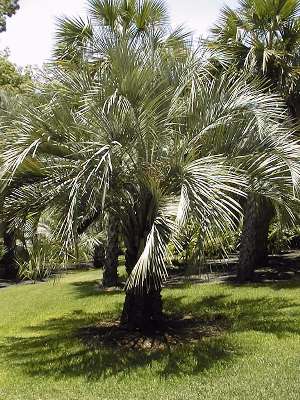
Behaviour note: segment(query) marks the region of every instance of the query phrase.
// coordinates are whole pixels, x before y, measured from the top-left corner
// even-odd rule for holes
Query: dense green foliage
[[[300,331],[300,290],[298,281],[265,285],[232,286],[220,284],[188,285],[175,289],[165,289],[163,293],[166,311],[199,317],[203,322],[204,337],[197,343],[184,344],[169,350],[159,351],[123,350],[118,348],[88,347],[77,338],[79,328],[117,317],[120,311],[124,297],[122,293],[101,292],[97,291],[98,271],[70,274],[54,284],[50,283],[20,286],[1,290],[0,329],[0,398],[8,400],[35,400],[39,398],[45,400],[96,399],[183,400],[187,399],[198,400],[267,400],[272,399],[297,400],[300,389],[299,373]],[[208,321],[221,321],[224,317],[226,322],[224,331],[212,337],[207,328]]]
[[[17,68],[17,66],[10,62],[8,58],[8,54],[0,54],[0,105],[1,109],[11,109],[11,107],[14,107],[16,101],[16,97],[22,95],[29,94],[32,83],[32,78],[30,69],[21,70]]]
[[[17,67],[8,60],[8,55],[4,54],[0,56],[0,85],[1,91],[4,91],[10,94],[15,94],[22,93],[28,88],[28,84],[32,83],[29,71],[22,72],[17,69]]]
[[[252,0],[240,0],[236,9],[225,6],[222,10],[218,21],[211,31],[209,39],[206,43],[210,49],[217,51],[218,57],[226,67],[234,71],[246,71],[253,76],[259,76],[267,82],[265,90],[269,92],[279,93],[286,102],[289,113],[296,123],[299,116],[299,54],[300,32],[299,18],[300,6],[299,0],[272,0],[268,1]],[[285,241],[272,233],[268,245],[268,234],[272,220],[276,219],[279,226],[287,228],[285,215],[281,213],[274,214],[274,205],[264,195],[257,197],[250,189],[244,208],[243,224],[240,243],[238,271],[238,280],[243,281],[254,279],[254,270],[268,264],[268,247],[274,249],[284,248]]]
[[[61,246],[58,257],[65,255],[65,264],[70,263],[70,256],[77,260],[80,237],[91,221],[102,224],[107,214],[105,285],[117,285],[118,240],[120,235],[131,261],[126,264],[128,275],[124,313],[128,315],[127,304],[137,304],[129,298],[142,291],[144,299],[156,295],[158,301],[147,300],[145,304],[160,304],[158,314],[162,313],[160,291],[167,274],[168,250],[174,249],[178,252],[185,241],[183,233],[186,227],[195,226],[196,230],[193,253],[188,262],[200,263],[208,250],[212,255],[217,245],[221,248],[214,255],[222,255],[236,239],[232,233],[239,228],[244,204],[249,204],[249,218],[244,218],[243,238],[250,239],[249,243],[242,242],[242,247],[248,251],[250,244],[260,240],[251,227],[259,228],[264,215],[279,215],[293,225],[298,208],[300,144],[294,134],[295,128],[289,119],[285,104],[278,95],[271,93],[265,82],[253,76],[253,71],[236,71],[231,68],[220,71],[211,57],[202,46],[195,47],[189,37],[180,30],[172,31],[169,27],[163,2],[152,2],[89,0],[90,18],[85,21],[64,19],[59,22],[55,60],[48,68],[45,82],[29,96],[17,98],[15,105],[2,116],[2,217],[7,223],[7,227],[27,245],[26,239],[30,240],[29,260],[22,264],[23,275],[42,276],[55,261],[51,251],[45,253],[42,243],[35,238],[40,218],[47,213],[55,216],[53,234]],[[251,260],[251,274],[260,250],[253,249],[252,254],[244,253],[244,260]],[[13,248],[8,254],[12,265],[16,255]],[[7,243],[14,247],[15,239],[7,234]],[[144,312],[131,311],[130,315],[149,315]],[[267,204],[272,204],[272,212],[266,213]],[[259,204],[262,210],[252,217]],[[268,224],[264,234],[267,241]]]
[[[19,0],[1,0],[0,3],[0,32],[6,31],[6,18],[11,16],[15,14],[18,9],[20,8],[19,4]]]

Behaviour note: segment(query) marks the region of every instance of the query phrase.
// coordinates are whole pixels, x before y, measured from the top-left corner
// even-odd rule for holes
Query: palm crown
[[[80,18],[66,18],[58,19],[58,23],[56,35],[56,45],[54,51],[54,58],[59,61],[70,61],[77,64],[83,61],[102,61],[103,53],[103,46],[107,42],[107,38],[111,36],[111,40],[116,37],[127,37],[133,40],[140,37],[152,36],[152,44],[159,43],[168,30],[168,14],[164,2],[159,0],[88,0],[88,17],[86,21]]]
[[[210,46],[215,47],[222,51],[240,67],[245,67],[254,72],[266,76],[283,93],[287,95],[294,91],[299,79],[299,55],[300,33],[300,0],[240,0],[237,10],[226,7],[222,10],[219,22],[213,27]]]

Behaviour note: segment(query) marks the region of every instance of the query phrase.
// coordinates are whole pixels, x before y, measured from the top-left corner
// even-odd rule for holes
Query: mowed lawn
[[[123,400],[161,399],[168,400],[219,399],[300,400],[300,281],[239,287],[223,284],[199,284],[163,290],[166,311],[196,316],[203,321],[226,321],[220,334],[204,336],[199,342],[179,345],[169,350],[134,350],[86,346],[78,337],[78,329],[108,319],[117,317],[120,312],[124,295],[120,293],[99,292],[96,287],[99,271],[90,271],[70,274],[54,283],[45,283],[33,285],[21,285],[0,290],[0,400],[91,400],[96,399]]]

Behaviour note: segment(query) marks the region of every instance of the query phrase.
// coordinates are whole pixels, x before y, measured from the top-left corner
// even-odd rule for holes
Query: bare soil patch
[[[229,321],[223,316],[216,315],[213,320],[207,321],[193,318],[190,314],[182,317],[170,316],[164,320],[160,328],[150,332],[143,332],[139,330],[133,330],[121,325],[119,321],[106,321],[100,322],[96,325],[83,328],[78,331],[78,337],[87,345],[93,347],[105,346],[110,347],[121,347],[124,349],[149,350],[154,351],[169,349],[174,346],[186,344],[196,343],[206,337],[210,337],[219,335],[228,327]]]

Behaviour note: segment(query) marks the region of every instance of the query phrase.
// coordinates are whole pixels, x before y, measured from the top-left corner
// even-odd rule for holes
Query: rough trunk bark
[[[137,262],[139,257],[139,252],[141,249],[140,243],[143,236],[143,231],[145,228],[143,223],[141,228],[141,224],[136,214],[133,214],[127,224],[127,228],[124,233],[124,241],[126,249],[125,256],[125,263],[126,271],[129,276]],[[143,216],[148,214],[144,209]]]
[[[126,271],[128,275],[129,276],[136,264],[144,248],[146,242],[146,238],[144,234],[139,237],[125,238],[126,249],[125,256],[125,263]]]
[[[119,227],[119,219],[115,216],[111,214],[108,219],[106,256],[105,259],[103,277],[103,286],[108,287],[114,287],[118,285],[118,275],[117,270],[118,266],[119,244],[118,245]]]
[[[94,251],[93,260],[93,264],[95,268],[103,268],[105,263],[105,248],[103,244],[101,243],[96,245],[95,244]]]
[[[262,267],[268,265],[268,236],[271,219],[273,214],[269,204],[265,203],[260,205],[258,211],[258,218],[256,228],[256,247],[257,251],[256,260],[257,267]]]
[[[3,241],[4,239],[5,253],[0,262],[0,266],[1,266],[4,272],[3,274],[5,279],[17,279],[18,275],[18,267],[16,257],[16,241],[14,233],[10,231],[6,230],[4,232]]]
[[[145,190],[137,201],[127,218],[128,218],[124,227],[124,240],[126,248],[125,259],[125,265],[128,276],[136,264],[144,248],[146,240],[151,228],[152,223],[151,216],[153,212],[153,201],[152,194]]]
[[[125,257],[125,265],[126,271],[128,275],[129,276],[132,271],[138,260],[137,253],[137,251],[131,251],[131,250],[127,248],[126,250]]]
[[[137,329],[146,332],[154,332],[162,329],[163,319],[161,288],[156,286],[154,281],[154,277],[148,275],[147,284],[138,290],[132,290],[126,293],[121,319],[121,324],[130,329]],[[145,248],[148,235],[151,229],[153,222],[153,216],[154,206],[152,194],[145,190],[132,213],[127,223],[127,227],[124,239],[125,239],[126,251],[125,257],[126,261],[126,269],[129,276]]]
[[[152,289],[148,290],[144,289],[142,293],[128,292],[126,295],[121,318],[121,324],[125,325],[131,329],[136,329],[149,332],[162,328],[163,315],[162,306],[161,289]]]
[[[267,200],[260,200],[258,202],[253,194],[249,194],[246,203],[244,213],[244,223],[241,238],[239,260],[237,277],[240,282],[250,281],[253,280],[255,268],[267,265],[268,261],[268,235],[269,227],[273,214],[273,210],[270,204]]]
[[[300,98],[299,94],[295,93],[287,97],[286,101],[290,115],[291,115],[291,117],[299,121],[300,117]]]

